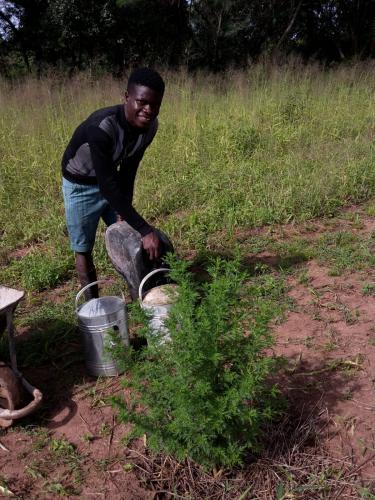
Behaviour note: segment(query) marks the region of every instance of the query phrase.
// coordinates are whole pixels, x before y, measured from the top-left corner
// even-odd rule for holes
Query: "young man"
[[[97,280],[92,254],[96,232],[101,217],[107,225],[123,219],[141,234],[143,247],[151,260],[158,259],[161,251],[161,243],[155,231],[132,206],[133,190],[137,169],[146,149],[151,143],[156,133],[158,125],[157,119],[165,88],[164,81],[157,72],[148,68],[141,68],[134,71],[129,77],[124,104],[96,110],[75,131],[67,147],[62,160],[63,190],[66,219],[72,249],[75,253],[76,272],[82,286]],[[91,287],[86,295],[86,299],[98,296],[98,287]]]

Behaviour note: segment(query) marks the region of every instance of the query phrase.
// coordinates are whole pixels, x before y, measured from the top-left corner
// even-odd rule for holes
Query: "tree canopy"
[[[11,75],[34,70],[40,72],[51,66],[71,71],[84,69],[93,65],[118,73],[130,66],[141,64],[158,64],[172,67],[183,65],[189,68],[204,68],[220,70],[230,66],[241,66],[265,53],[271,55],[296,53],[307,59],[314,58],[326,62],[373,57],[375,52],[375,0],[143,0],[20,0],[12,2],[0,0],[0,62],[2,74]]]

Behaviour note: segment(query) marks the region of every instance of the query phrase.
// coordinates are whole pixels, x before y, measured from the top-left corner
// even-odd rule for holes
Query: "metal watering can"
[[[103,281],[99,280],[91,283],[82,288],[77,294],[75,302],[75,308],[78,320],[79,327],[83,341],[84,347],[85,364],[89,373],[94,376],[113,376],[118,375],[120,371],[115,360],[110,358],[105,346],[111,346],[111,340],[109,335],[109,331],[115,331],[119,336],[125,346],[129,346],[127,315],[126,305],[124,299],[114,296],[106,296],[92,299],[79,306],[78,303],[80,298],[85,291],[92,286]]]
[[[145,276],[142,280],[139,287],[139,299],[141,307],[150,315],[150,329],[151,338],[147,339],[158,346],[162,345],[166,342],[171,340],[170,334],[165,324],[166,319],[168,318],[169,312],[172,306],[177,293],[177,284],[163,284],[150,289],[143,295],[143,288],[147,281],[153,276],[158,273],[168,273],[171,271],[167,268],[160,268],[152,271]]]

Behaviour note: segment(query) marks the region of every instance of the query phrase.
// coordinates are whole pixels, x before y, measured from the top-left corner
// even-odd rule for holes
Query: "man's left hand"
[[[150,260],[156,260],[160,258],[162,249],[162,244],[160,240],[155,231],[151,231],[151,232],[142,237],[142,242],[144,250],[146,251],[148,255]]]

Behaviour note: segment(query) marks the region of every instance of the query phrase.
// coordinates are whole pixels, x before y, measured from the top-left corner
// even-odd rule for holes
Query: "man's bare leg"
[[[77,274],[82,287],[83,287],[97,280],[97,276],[91,252],[79,253],[81,252],[75,252],[75,262]],[[88,289],[84,293],[85,299],[88,300],[99,297],[98,285],[94,285]]]

